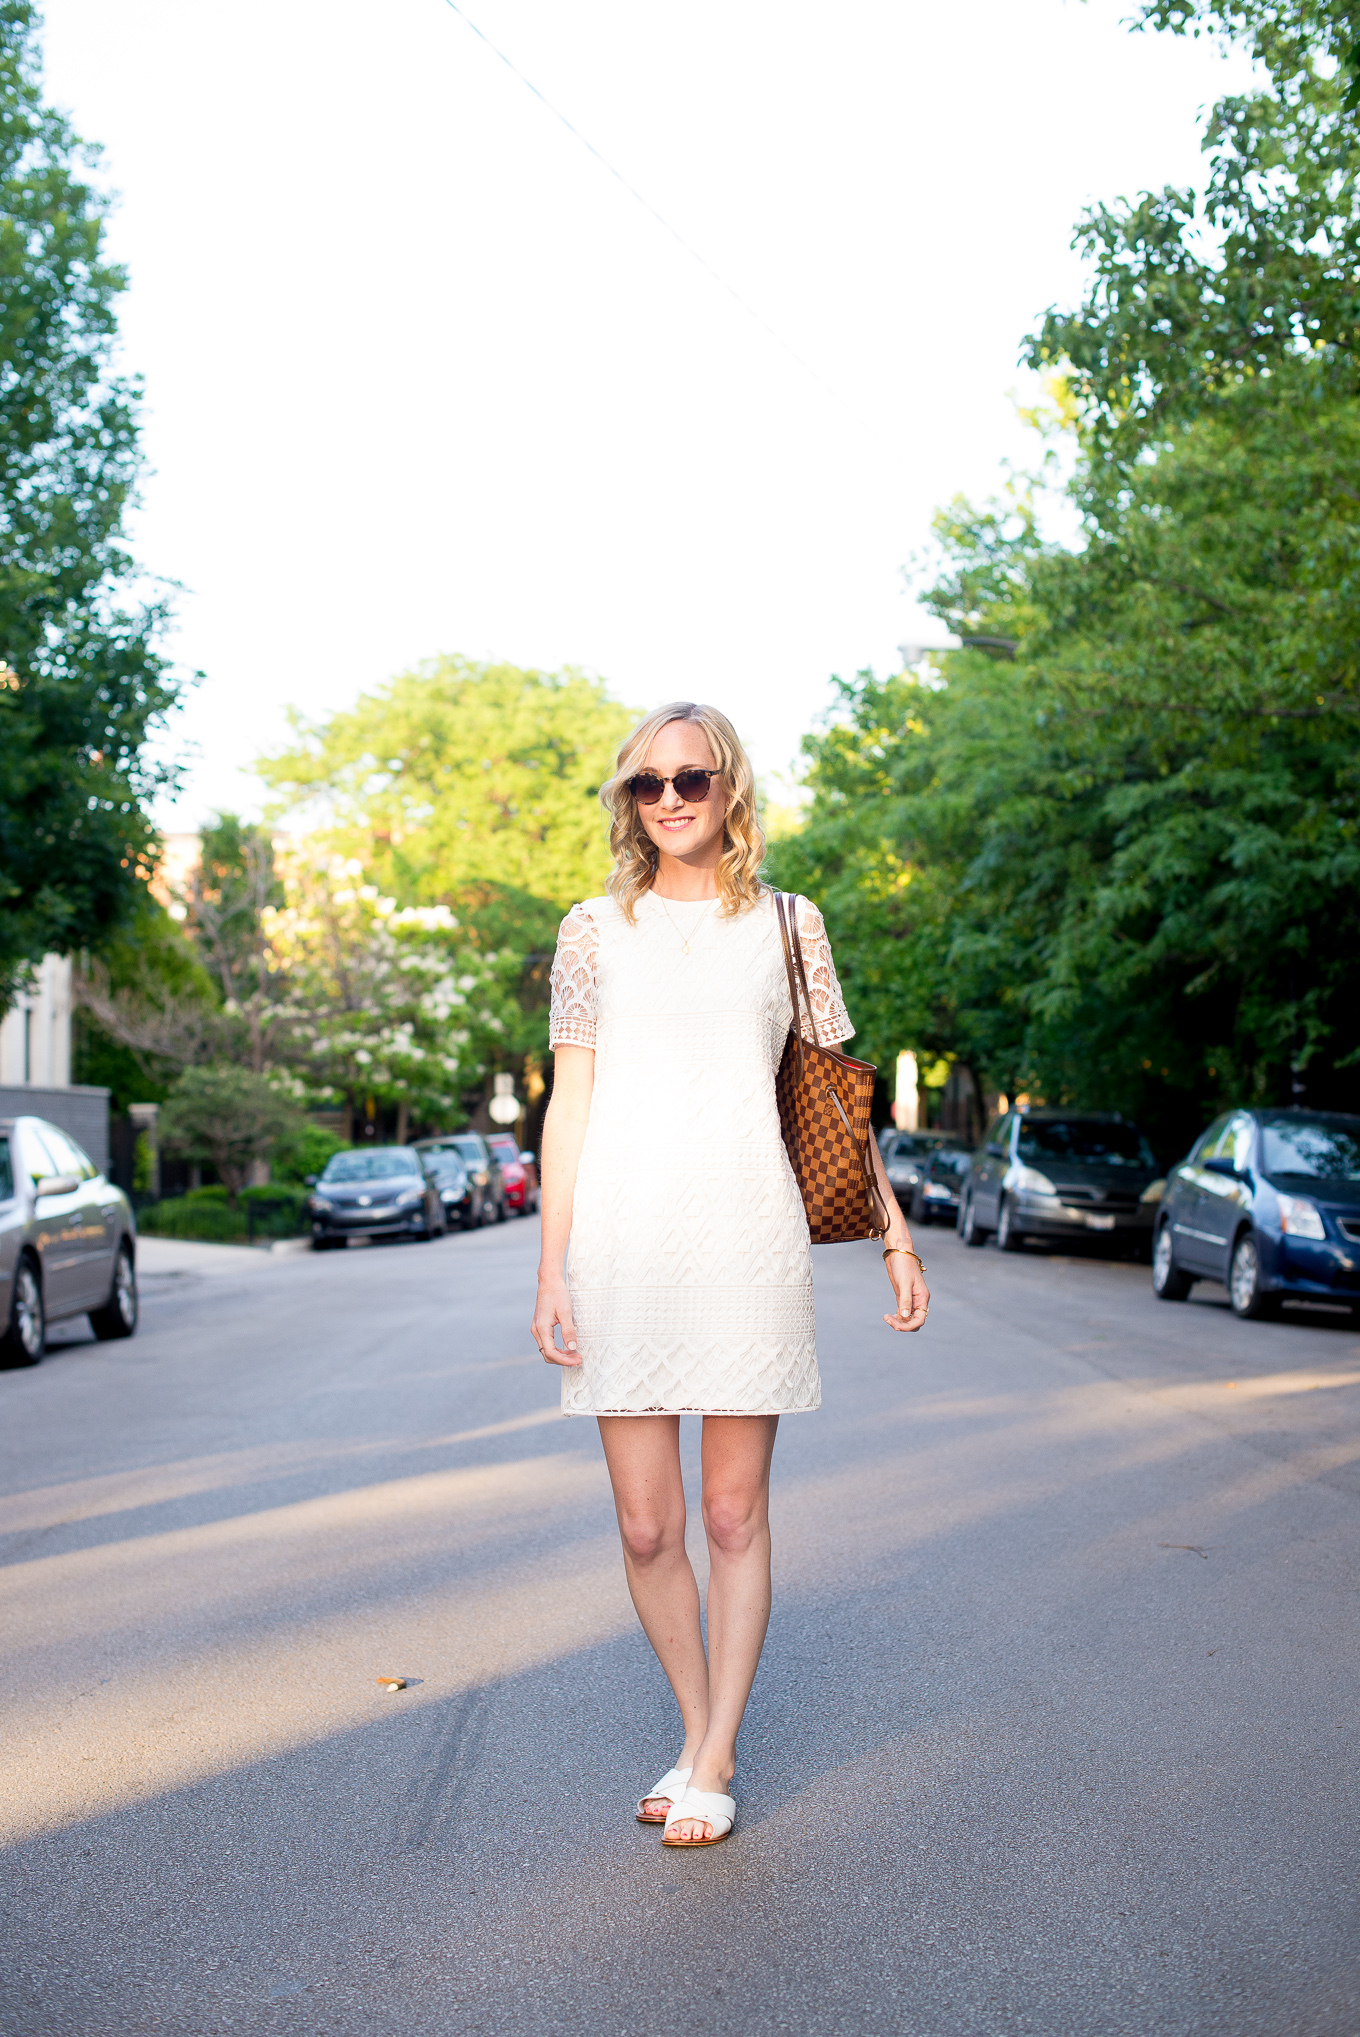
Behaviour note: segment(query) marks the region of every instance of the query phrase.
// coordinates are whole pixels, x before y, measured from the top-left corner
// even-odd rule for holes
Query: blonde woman
[[[597,1417],[614,1494],[630,1596],[679,1704],[683,1742],[674,1766],[637,1805],[640,1822],[663,1824],[666,1845],[712,1845],[733,1829],[735,1745],[766,1634],[771,1598],[767,1489],[779,1416],[819,1407],[809,1235],[800,1195],[780,1135],[774,1080],[793,1018],[773,900],[758,876],[764,852],[749,761],[730,721],[715,708],[679,701],[648,714],[622,745],[615,774],[602,788],[616,863],[606,896],[575,905],[561,924],[552,980],[553,1093],[542,1136],[542,1256],[532,1334],[546,1362],[561,1366],[563,1413]],[[889,1218],[885,1262],[894,1293],[893,1330],[920,1330],[930,1297],[874,1141],[869,1145]],[[696,1580],[686,1552],[678,1418],[702,1415],[702,1511],[710,1558],[706,1655]],[[800,899],[797,916],[820,1038],[828,1045],[851,1035],[820,913]]]

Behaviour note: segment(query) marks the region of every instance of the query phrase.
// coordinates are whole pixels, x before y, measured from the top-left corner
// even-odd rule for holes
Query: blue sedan
[[[1251,1319],[1274,1314],[1286,1298],[1343,1303],[1360,1310],[1360,1116],[1289,1110],[1236,1110],[1216,1120],[1199,1138],[1188,1157],[1168,1176],[1153,1238],[1153,1286],[1160,1299],[1183,1301],[1197,1278],[1224,1282],[1235,1313]]]

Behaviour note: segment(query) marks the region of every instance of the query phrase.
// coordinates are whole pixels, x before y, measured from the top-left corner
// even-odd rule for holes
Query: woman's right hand
[[[580,1365],[569,1292],[563,1279],[540,1276],[531,1333],[546,1363],[572,1367]],[[565,1349],[558,1348],[554,1333],[560,1325]]]

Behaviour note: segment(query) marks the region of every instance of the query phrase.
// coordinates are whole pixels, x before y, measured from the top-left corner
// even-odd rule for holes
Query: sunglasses
[[[679,799],[687,803],[701,803],[708,797],[712,777],[722,775],[718,768],[688,768],[668,779],[645,770],[626,781],[626,788],[641,805],[653,805],[661,799],[666,784],[672,784]]]

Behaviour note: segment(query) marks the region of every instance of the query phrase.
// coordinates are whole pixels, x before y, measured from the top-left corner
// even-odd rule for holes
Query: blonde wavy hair
[[[693,723],[704,731],[728,799],[722,855],[716,874],[721,916],[733,916],[753,907],[763,893],[759,872],[765,856],[765,838],[757,816],[754,777],[750,761],[730,719],[713,706],[681,700],[652,710],[626,737],[618,753],[615,773],[600,788],[599,799],[611,816],[610,845],[616,864],[606,887],[631,924],[639,900],[653,885],[659,855],[642,823],[637,802],[628,789],[628,780],[642,769],[653,741],[662,728],[678,720]]]

